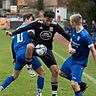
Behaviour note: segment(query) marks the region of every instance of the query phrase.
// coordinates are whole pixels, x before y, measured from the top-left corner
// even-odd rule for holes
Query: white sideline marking
[[[96,84],[96,79],[84,72],[83,73],[84,76],[95,84]],[[53,49],[54,54],[58,56],[60,58],[65,61],[66,59],[59,54],[55,51]]]
[[[96,79],[84,72],[83,71],[83,75],[86,77],[95,84],[96,84]]]

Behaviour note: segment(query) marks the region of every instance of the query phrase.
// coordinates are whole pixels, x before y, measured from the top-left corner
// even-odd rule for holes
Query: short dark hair
[[[55,17],[55,13],[52,11],[45,11],[44,16],[45,17],[54,18]]]
[[[23,17],[23,22],[25,19],[29,19],[31,16],[33,19],[34,20],[35,19],[32,13],[26,13],[28,14],[24,14]]]

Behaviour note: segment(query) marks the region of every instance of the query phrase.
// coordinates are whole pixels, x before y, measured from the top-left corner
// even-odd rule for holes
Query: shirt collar
[[[75,33],[80,33],[84,28],[83,27],[78,31]]]

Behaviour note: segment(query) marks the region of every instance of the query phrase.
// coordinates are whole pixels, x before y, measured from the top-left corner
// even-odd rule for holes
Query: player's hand
[[[70,48],[69,51],[70,54],[72,54],[76,53],[76,50],[74,48]]]
[[[6,31],[5,34],[11,36],[13,36],[12,32],[8,31]]]
[[[12,60],[13,66],[15,64],[16,60],[14,59]]]

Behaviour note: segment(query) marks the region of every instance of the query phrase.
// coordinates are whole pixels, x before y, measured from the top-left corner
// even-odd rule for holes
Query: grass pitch
[[[27,71],[26,66],[25,66],[21,72],[21,73],[18,79],[15,81],[4,90],[0,93],[0,96],[35,96],[36,90],[36,83],[37,77],[33,78],[30,77]],[[0,86],[4,80],[9,76],[12,74],[14,66],[12,63],[11,46],[11,38],[6,36],[5,37],[4,31],[1,31],[0,29]],[[87,75],[92,77],[91,79],[93,80],[87,79],[89,78],[83,75],[83,80],[87,82],[89,86],[87,90],[84,92],[83,96],[96,96],[95,94],[96,92],[95,93],[96,87],[96,79],[95,81],[96,75],[96,66],[93,61],[92,56],[90,56],[89,60],[88,64],[89,63],[87,68],[85,68],[85,73],[89,74]],[[58,63],[59,69],[60,67],[64,61],[63,59],[66,59],[69,55],[67,46],[66,46],[62,44],[61,45],[59,41],[54,41],[54,48],[53,48],[55,52],[59,54],[60,55],[55,54],[56,59]],[[74,93],[71,88],[70,83],[70,82],[63,78],[59,77],[58,95],[59,96],[74,96]],[[51,86],[50,81],[51,81],[50,79],[51,75],[48,69],[43,63],[41,60],[44,70],[45,68],[45,83],[43,92],[43,96],[51,96]],[[92,79],[93,77],[94,79],[94,80]]]

